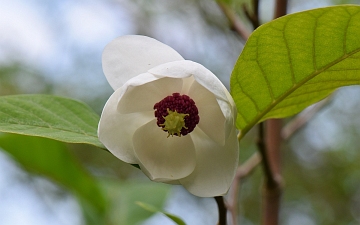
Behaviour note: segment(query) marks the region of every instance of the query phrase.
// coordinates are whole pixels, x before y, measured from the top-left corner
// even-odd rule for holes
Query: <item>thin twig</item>
[[[304,110],[300,113],[293,119],[289,122],[287,124],[281,131],[281,135],[284,140],[286,140],[290,138],[298,131],[308,123],[317,113],[318,112],[328,106],[332,99],[331,95],[329,97],[311,106]]]
[[[217,196],[215,197],[214,197],[216,201],[218,208],[219,216],[219,220],[218,225],[227,225],[227,211],[224,200],[223,196]]]
[[[247,40],[251,33],[245,26],[241,21],[237,15],[227,4],[220,0],[218,0],[217,3],[220,8],[223,12],[224,14],[227,18],[230,23],[231,28],[235,31],[245,40]]]
[[[255,152],[251,157],[240,166],[238,168],[233,182],[230,191],[230,195],[229,202],[227,205],[227,207],[231,215],[233,225],[237,225],[237,215],[238,205],[237,203],[239,190],[241,182],[241,180],[250,175],[261,161],[261,155],[257,152]]]
[[[259,0],[253,0],[253,6],[254,14],[253,18],[254,18],[256,22],[257,20],[257,28],[260,24],[259,11]]]
[[[259,15],[259,0],[253,0],[252,3],[253,13],[251,14],[246,4],[243,4],[243,10],[246,16],[252,24],[254,29],[255,29],[260,26]]]

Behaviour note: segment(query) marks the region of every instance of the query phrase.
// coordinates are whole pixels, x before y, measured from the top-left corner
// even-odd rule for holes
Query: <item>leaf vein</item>
[[[16,109],[21,109],[21,111],[26,112],[24,113],[29,114],[33,116],[44,123],[45,124],[50,128],[54,128],[52,126],[36,114],[23,107],[20,103],[20,105],[15,104],[5,100],[7,102],[5,103],[12,106]],[[17,118],[11,115],[9,116],[13,119],[19,120]]]
[[[292,83],[295,84],[296,82],[294,71],[292,60],[292,58],[290,52],[289,44],[287,39],[285,33],[286,28],[289,23],[290,20],[287,20],[285,23],[283,33],[282,31],[284,41],[285,43],[287,53],[289,61],[291,74],[292,79]]]
[[[237,111],[238,115],[239,115],[243,118],[246,123],[248,123],[249,122],[242,112],[239,110]]]
[[[75,128],[77,128],[77,129],[85,134],[87,133],[80,127],[72,123],[69,122],[71,121],[68,121],[61,117],[60,115],[49,110],[43,105],[41,105],[41,104],[30,99],[30,101],[36,105],[38,105],[38,106],[43,108],[44,110],[45,111],[51,115],[55,116],[55,117],[61,121],[66,123]],[[49,126],[51,127],[50,123]]]
[[[277,105],[284,99],[304,84],[321,73],[340,62],[354,54],[360,52],[360,48],[359,48],[347,54],[334,61],[329,63],[322,68],[305,77],[302,81],[299,82],[283,94],[278,98],[276,99],[270,104],[266,107],[264,109],[261,113],[257,114],[254,118],[243,130],[247,131],[252,126],[257,123],[256,122],[260,120],[272,109]],[[245,134],[247,132],[241,132]]]
[[[8,122],[3,125],[10,125],[8,124],[24,126],[33,128],[38,129],[47,129],[47,130],[60,132],[71,133],[83,135],[89,137],[93,137],[97,139],[98,138],[97,135],[93,135],[89,133],[84,133],[76,132],[72,130],[68,130],[59,128],[52,128],[45,126],[37,125],[33,125],[22,123],[21,123]],[[8,130],[1,128],[0,126],[0,131],[1,130],[5,132]],[[0,124],[2,124],[1,122]]]
[[[360,79],[333,79],[331,80],[326,80],[315,82],[308,83],[308,85],[320,84],[329,83],[344,82],[350,82],[348,83],[355,82],[360,83]],[[351,85],[350,83],[349,85]]]
[[[237,84],[241,91],[247,98],[251,100],[252,103],[255,107],[258,113],[260,110],[257,105],[256,102],[252,97],[253,96],[251,96],[245,92],[241,84],[242,83],[238,81]]]
[[[83,124],[87,126],[92,129],[94,128],[94,127],[82,118],[77,115],[74,111],[70,110],[62,103],[58,101],[56,101],[56,103],[64,107],[63,108],[68,112],[69,112],[77,118],[79,119],[76,121],[81,121],[82,123]]]
[[[315,23],[313,31],[313,42],[312,42],[313,44],[312,49],[313,65],[313,70],[316,71],[317,71],[316,53],[316,29],[317,31],[316,27],[317,29],[318,18],[315,18]]]
[[[347,45],[347,34],[350,22],[352,18],[351,15],[350,17],[347,21],[347,22],[346,26],[344,30],[344,34],[343,49],[343,54],[346,54],[347,53],[346,49]],[[348,14],[350,13],[346,10]]]

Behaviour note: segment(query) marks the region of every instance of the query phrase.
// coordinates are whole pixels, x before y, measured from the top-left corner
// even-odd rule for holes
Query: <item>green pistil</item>
[[[165,121],[163,124],[159,124],[164,127],[162,128],[163,130],[168,132],[168,138],[171,134],[171,136],[176,135],[180,137],[182,128],[188,129],[189,128],[185,127],[185,119],[184,121],[185,116],[189,116],[189,114],[185,114],[179,113],[175,110],[174,112],[168,109],[167,108],[168,115],[164,117]]]

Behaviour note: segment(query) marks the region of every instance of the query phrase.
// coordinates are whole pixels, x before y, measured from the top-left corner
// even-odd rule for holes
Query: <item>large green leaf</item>
[[[56,96],[46,95],[10,95],[10,96],[0,96],[0,131],[4,132],[43,137],[70,143],[87,143],[101,148],[105,148],[98,139],[97,134],[97,128],[99,116],[85,104],[74,100]]]
[[[236,103],[238,110],[237,126],[241,131],[241,136],[245,135],[249,129],[259,122],[271,118],[283,118],[297,113],[306,107],[326,97],[338,87],[349,85],[360,84],[360,6],[344,5],[306,11],[282,17],[258,28],[251,36],[247,42],[236,64],[231,77],[231,93]]]
[[[106,211],[106,205],[107,203],[97,180],[94,179],[81,165],[78,161],[68,150],[65,144],[60,142],[48,139],[36,137],[8,134],[0,134],[0,148],[7,152],[22,166],[29,171],[48,178],[61,186],[65,187],[77,196],[84,207],[85,214],[91,214],[91,221],[96,221],[91,224],[97,224],[104,219]]]

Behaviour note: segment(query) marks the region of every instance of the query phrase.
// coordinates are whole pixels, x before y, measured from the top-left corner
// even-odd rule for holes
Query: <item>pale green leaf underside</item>
[[[306,11],[285,16],[259,27],[251,36],[247,42],[234,68],[230,81],[231,93],[236,103],[238,109],[237,126],[241,131],[241,136],[245,135],[249,129],[259,122],[269,118],[283,118],[297,113],[306,107],[326,97],[338,87],[350,85],[360,84],[360,6],[343,5]]]
[[[157,213],[161,213],[170,219],[178,225],[186,225],[184,221],[178,217],[174,215],[163,211],[149,204],[147,204],[143,202],[137,202],[135,203],[144,209],[150,212]]]
[[[84,143],[94,145],[101,148],[105,148],[98,139],[97,134],[97,129],[99,116],[95,113],[85,104],[71,99],[48,95],[14,95],[10,96],[0,96],[0,132],[13,133],[26,135],[43,137],[70,143]]]

